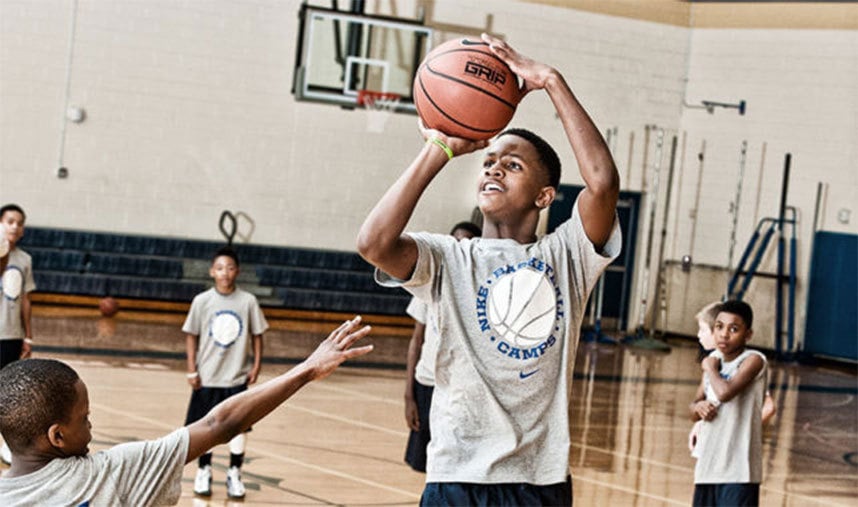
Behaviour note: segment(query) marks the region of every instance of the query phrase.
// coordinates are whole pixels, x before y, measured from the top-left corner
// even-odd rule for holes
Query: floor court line
[[[651,465],[659,466],[673,470],[683,472],[688,472],[688,468],[684,466],[680,466],[651,459],[634,456],[630,454],[607,450],[602,448],[592,446],[585,444],[581,444],[573,442],[570,445],[585,450],[599,452],[612,455],[622,459],[629,459]]]
[[[406,437],[410,434],[406,431],[400,430],[396,430],[368,423],[356,421],[339,416],[309,408],[300,406],[299,404],[292,403],[283,408],[290,410],[296,410],[323,418],[332,420],[346,424],[363,428],[370,429],[399,437]]]
[[[682,502],[665,497],[648,493],[631,488],[618,485],[589,477],[579,474],[572,474],[573,482],[573,497],[574,495],[574,481],[580,481],[587,482],[598,486],[628,493],[634,496],[640,496],[674,505],[681,505],[685,506],[689,502]]]
[[[347,394],[352,396],[393,405],[402,405],[402,401],[393,400],[383,397],[371,395],[358,391],[325,384],[321,383],[316,386],[316,388],[338,393]],[[405,382],[404,377],[402,380],[403,386]]]

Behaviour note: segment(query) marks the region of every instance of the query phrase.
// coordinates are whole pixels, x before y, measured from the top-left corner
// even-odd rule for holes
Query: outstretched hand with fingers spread
[[[356,348],[350,348],[354,343],[368,334],[372,328],[368,325],[357,329],[361,321],[361,317],[357,315],[354,319],[346,321],[330,334],[305,361],[312,374],[313,380],[320,380],[330,375],[344,361],[367,354],[373,349],[373,345],[368,345]]]

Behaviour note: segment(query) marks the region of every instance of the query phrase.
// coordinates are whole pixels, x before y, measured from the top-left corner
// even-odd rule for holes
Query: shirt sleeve
[[[185,333],[198,336],[201,335],[201,329],[199,295],[193,300],[189,311],[181,330]]]
[[[407,233],[415,242],[418,248],[418,258],[411,276],[408,280],[400,280],[378,269],[375,271],[376,282],[385,287],[401,287],[425,302],[432,302],[437,295],[440,276],[440,268],[444,245],[456,241],[452,236],[428,233]]]
[[[29,258],[24,275],[24,281],[23,292],[28,293],[34,291],[36,288],[36,284],[34,278],[32,262],[31,258]]]
[[[250,332],[252,336],[263,334],[269,327],[256,297],[251,295],[252,299],[250,306]]]
[[[99,454],[106,460],[113,471],[114,479],[121,496],[118,503],[124,505],[171,505],[177,503],[181,494],[181,482],[183,470],[187,456],[189,441],[189,431],[183,427],[166,436],[156,440],[120,444]]]
[[[405,312],[421,324],[426,324],[426,319],[427,307],[426,303],[413,296]]]
[[[575,260],[578,265],[574,267],[576,272],[582,273],[584,286],[588,288],[586,295],[590,292],[590,288],[594,287],[605,268],[620,255],[622,244],[622,234],[616,213],[610,237],[600,252],[595,247],[586,234],[578,209],[578,203],[576,199],[570,219],[559,226],[555,232],[555,241],[563,242],[563,248],[569,249],[572,254],[570,258]]]

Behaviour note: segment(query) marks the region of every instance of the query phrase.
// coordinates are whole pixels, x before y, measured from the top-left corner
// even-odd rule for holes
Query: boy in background
[[[702,308],[695,316],[698,326],[698,332],[697,336],[700,344],[700,356],[698,361],[700,361],[711,353],[716,347],[713,330],[721,302],[713,302]],[[768,425],[776,414],[777,409],[768,389],[766,389],[764,401],[761,413],[761,420],[764,427]],[[700,448],[697,444],[697,437],[703,421],[699,419],[693,426],[689,434],[689,449],[693,457],[699,457]]]
[[[766,384],[766,358],[762,353],[745,347],[752,336],[753,312],[746,302],[732,300],[718,305],[713,332],[716,348],[702,362],[702,379],[694,401],[690,406],[692,421],[703,420],[698,436],[699,455],[695,470],[695,486],[693,506],[755,506],[759,504],[759,488],[762,478],[762,432],[761,415]]]
[[[0,369],[17,360],[30,356],[32,340],[30,294],[36,287],[33,276],[31,256],[16,245],[24,235],[26,216],[22,208],[15,204],[8,204],[0,207],[0,232],[5,252],[0,251],[0,287],[3,291],[0,295]],[[11,453],[5,441],[0,448],[0,460],[7,464],[11,464]]]
[[[7,507],[46,505],[104,506],[109,505],[140,506],[175,504],[179,501],[183,466],[217,445],[228,442],[267,415],[309,382],[327,377],[344,361],[369,353],[372,345],[355,348],[350,347],[370,331],[369,325],[359,328],[360,316],[344,323],[327,337],[307,359],[284,374],[226,400],[217,406],[202,419],[157,440],[124,443],[90,456],[88,446],[92,441],[87,387],[74,370],[60,361],[44,359],[21,360],[0,371],[0,431],[7,435],[14,457],[12,466],[0,479],[0,505]]]
[[[410,432],[406,450],[405,460],[414,471],[425,472],[426,466],[426,450],[431,437],[429,417],[434,383],[435,355],[437,351],[438,331],[436,317],[428,312],[428,305],[414,296],[405,311],[416,321],[407,352],[405,400],[405,416]],[[469,239],[481,236],[481,229],[471,222],[460,222],[454,226],[450,233],[456,240]]]
[[[189,425],[201,419],[219,403],[245,390],[256,381],[260,373],[263,347],[263,333],[269,328],[255,296],[237,287],[236,280],[239,274],[239,261],[236,253],[229,246],[216,251],[209,272],[215,283],[214,287],[195,297],[182,330],[186,335],[187,363],[187,380],[193,390],[185,423]],[[246,433],[239,433],[229,442],[230,462],[226,481],[228,498],[243,498],[246,492],[240,474],[246,446]],[[200,456],[193,490],[197,495],[210,496],[212,478],[211,463],[213,454],[210,450]]]

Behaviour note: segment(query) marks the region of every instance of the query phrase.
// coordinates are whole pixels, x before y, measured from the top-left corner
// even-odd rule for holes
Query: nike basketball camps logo
[[[4,297],[8,300],[17,301],[23,290],[24,281],[23,277],[23,273],[19,267],[15,266],[8,266],[0,279],[0,288]]]
[[[236,312],[229,310],[217,311],[210,324],[209,334],[216,346],[226,349],[232,346],[235,342],[243,333],[243,323],[241,318]]]
[[[492,344],[496,352],[510,360],[519,362],[522,370],[518,376],[524,380],[538,371],[538,362],[534,362],[549,352],[558,341],[558,336],[563,330],[562,322],[565,317],[564,303],[560,290],[555,281],[554,269],[538,258],[532,258],[517,264],[501,266],[493,271],[491,277],[478,288],[476,304],[476,314],[481,332]]]

